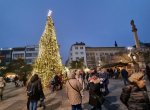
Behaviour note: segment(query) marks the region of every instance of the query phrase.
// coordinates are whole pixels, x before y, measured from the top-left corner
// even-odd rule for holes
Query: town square
[[[43,1],[39,0],[16,0],[12,1],[6,0],[2,0],[0,3],[1,18],[0,16],[0,34],[1,38],[0,47],[0,110],[150,110],[150,42],[149,31],[150,25],[148,21],[150,17],[149,10],[150,1],[146,1],[116,0],[112,1],[108,0],[98,0],[94,1],[80,0],[73,1],[69,0],[55,1],[57,0],[47,0]]]

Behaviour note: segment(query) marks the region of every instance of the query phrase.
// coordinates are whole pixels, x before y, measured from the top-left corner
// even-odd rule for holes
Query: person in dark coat
[[[150,81],[150,68],[147,64],[146,67],[146,71],[145,71],[149,81]]]
[[[43,107],[43,110],[47,109],[46,108],[45,101],[44,103],[45,98],[44,91],[43,93],[43,88],[42,88],[41,89],[40,96],[40,100],[39,107]],[[41,79],[39,77],[39,84],[41,84]],[[42,87],[42,84],[41,86]]]
[[[29,103],[29,110],[37,110],[37,104],[41,97],[42,93],[42,85],[40,80],[39,79],[38,75],[36,74],[34,74],[31,79],[27,86],[27,92]]]
[[[128,83],[128,73],[126,69],[124,68],[122,68],[121,73],[124,83],[125,87]]]
[[[98,98],[95,97],[101,97],[102,93],[100,90],[101,86],[100,83],[100,79],[95,75],[94,75],[88,80],[90,81],[89,86],[89,104],[93,107],[92,110],[101,110],[101,103],[98,99]]]
[[[115,67],[114,72],[114,79],[117,79],[118,75],[118,71],[117,67]]]
[[[123,104],[125,104],[128,109],[129,110],[150,110],[150,103],[147,93],[145,85],[145,81],[142,79],[144,75],[143,73],[135,73],[130,76],[132,77],[129,77],[130,84],[126,86],[122,89],[122,94],[121,92],[120,100],[121,100]]]

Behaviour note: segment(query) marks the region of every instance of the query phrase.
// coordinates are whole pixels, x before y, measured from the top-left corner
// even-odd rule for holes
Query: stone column
[[[139,49],[140,47],[140,46],[137,33],[137,29],[134,23],[134,20],[131,20],[132,31],[134,35],[135,45],[136,45],[136,49]]]

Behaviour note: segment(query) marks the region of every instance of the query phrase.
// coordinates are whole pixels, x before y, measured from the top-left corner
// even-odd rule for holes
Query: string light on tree
[[[37,73],[40,77],[43,85],[46,86],[49,84],[49,80],[51,79],[54,74],[62,72],[63,69],[60,55],[59,50],[58,44],[57,42],[55,30],[51,15],[52,15],[52,11],[50,10],[49,10],[47,18],[47,20],[46,24],[45,29],[41,37],[39,44],[39,51],[38,56],[34,64],[33,72],[32,72],[33,74]]]

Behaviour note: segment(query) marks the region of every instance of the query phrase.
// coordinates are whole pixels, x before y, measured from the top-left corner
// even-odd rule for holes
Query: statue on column
[[[130,25],[131,23],[132,28],[132,32],[136,32],[137,30],[137,29],[134,23],[134,20],[132,18]]]

